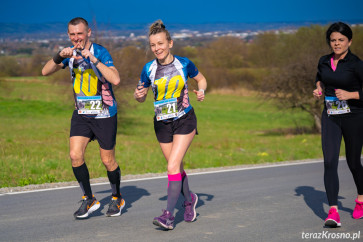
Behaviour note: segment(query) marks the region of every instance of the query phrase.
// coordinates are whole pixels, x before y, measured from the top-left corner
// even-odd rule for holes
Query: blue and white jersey
[[[188,93],[188,77],[192,78],[198,75],[199,72],[195,65],[188,58],[184,57],[174,56],[174,60],[170,64],[164,65],[159,64],[156,59],[147,63],[144,67],[141,74],[140,83],[145,83],[142,85],[146,88],[151,85],[154,96],[155,101],[165,100],[173,98],[177,98],[177,102],[178,112],[183,114],[189,112],[193,106],[190,105]]]
[[[103,77],[101,73],[90,60],[83,57],[79,59],[69,58],[63,60],[64,68],[69,67],[70,69],[73,86],[76,110],[80,110],[83,102],[76,101],[81,97],[85,97],[90,98],[96,96],[102,100],[102,109],[100,113],[92,115],[93,114],[86,114],[87,116],[97,118],[106,118],[114,116],[117,112],[117,103],[112,89],[112,85]],[[90,52],[101,62],[108,67],[114,66],[112,58],[108,51],[103,46],[93,43],[90,48]],[[73,55],[77,55],[75,49]]]

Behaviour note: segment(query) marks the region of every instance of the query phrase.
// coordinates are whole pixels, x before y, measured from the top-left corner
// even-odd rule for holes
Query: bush
[[[16,58],[11,56],[3,56],[1,57],[0,58],[0,76],[20,76],[20,71],[21,67],[18,62]]]
[[[268,67],[269,71],[262,82],[258,86],[260,91],[270,98],[278,98],[281,108],[299,108],[309,113],[313,118],[313,125],[317,131],[320,131],[322,101],[318,101],[313,98],[312,93],[315,88],[315,81],[318,61],[321,56],[332,53],[325,41],[325,33],[328,26],[316,26],[304,27],[298,29],[296,33],[292,34],[276,34],[267,33],[260,35],[251,46],[250,56],[256,58],[251,58],[256,67],[264,68]],[[363,28],[354,28],[353,43],[351,47],[352,51],[356,54],[363,53],[362,45],[363,43]],[[259,56],[261,60],[255,59]]]

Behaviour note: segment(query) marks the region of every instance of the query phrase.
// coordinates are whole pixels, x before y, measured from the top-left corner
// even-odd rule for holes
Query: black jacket
[[[340,89],[351,92],[358,91],[360,99],[358,100],[348,100],[348,104],[352,112],[363,112],[363,93],[362,89],[363,79],[363,62],[356,55],[352,54],[349,49],[348,52],[344,59],[339,60],[336,70],[334,72],[331,66],[331,58],[333,57],[334,53],[327,55],[321,57],[319,61],[318,67],[318,71],[316,77],[316,82],[320,80],[323,85],[324,91],[325,96],[330,96],[335,97],[335,89]]]

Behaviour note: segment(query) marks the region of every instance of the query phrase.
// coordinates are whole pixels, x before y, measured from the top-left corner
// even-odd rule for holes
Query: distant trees
[[[146,50],[136,46],[128,46],[112,53],[112,56],[114,60],[115,65],[119,72],[121,80],[121,85],[124,86],[134,85],[135,87],[140,77],[141,71],[143,67],[147,60]]]
[[[313,26],[300,28],[294,33],[290,34],[271,32],[266,32],[257,36],[251,43],[247,43],[239,39],[231,37],[222,37],[206,45],[197,48],[197,53],[193,53],[192,58],[208,79],[209,88],[230,88],[243,87],[260,91],[263,96],[277,100],[277,105],[284,109],[300,109],[309,113],[313,118],[313,126],[317,131],[321,131],[321,122],[322,100],[318,101],[313,98],[312,93],[315,88],[315,80],[317,69],[317,64],[320,57],[331,52],[325,40],[325,33],[327,26],[321,26],[315,25]],[[353,43],[351,48],[354,53],[363,58],[363,28],[356,25],[353,29]]]
[[[37,76],[41,75],[41,70],[42,66],[45,64],[45,61],[48,57],[39,54],[35,54],[31,56],[1,56],[0,59],[0,76]]]
[[[352,28],[353,32],[353,39],[351,47],[352,52],[358,56],[362,59],[363,59],[363,27],[361,26],[356,26]]]
[[[320,56],[330,53],[329,48],[325,42],[325,33],[327,26],[314,26],[300,28],[294,33],[287,33],[266,32],[247,42],[241,39],[227,36],[212,40],[194,43],[190,40],[182,41],[177,39],[174,44],[173,54],[189,57],[206,77],[208,81],[208,89],[229,88],[245,88],[257,90],[266,97],[278,100],[278,105],[283,109],[298,108],[309,113],[313,117],[315,130],[320,130],[320,119],[322,103],[313,99],[312,95],[317,67],[318,60]],[[121,87],[134,87],[139,79],[142,68],[146,62],[154,58],[151,52],[147,52],[147,43],[133,42],[126,42],[119,45],[111,41],[105,44],[110,51],[121,78]],[[23,55],[11,56],[0,56],[0,76],[33,76],[40,75],[41,67],[52,57],[48,55],[56,50],[47,45],[46,51],[27,44],[18,47]],[[352,52],[363,58],[363,27],[357,25],[353,30],[353,43],[351,47]],[[70,84],[69,71],[60,71],[51,77],[56,81]],[[25,55],[31,51],[33,55]]]
[[[317,101],[313,98],[312,93],[315,88],[314,84],[317,70],[317,64],[320,56],[330,53],[330,51],[325,41],[325,28],[321,26],[302,27],[294,34],[281,34],[273,36],[269,33],[258,36],[256,41],[251,49],[251,54],[257,53],[260,57],[264,52],[265,58],[261,57],[264,60],[259,60],[255,59],[255,65],[259,67],[264,67],[269,70],[269,74],[264,77],[258,88],[265,96],[279,100],[278,104],[282,109],[298,108],[308,112],[314,119],[313,125],[317,131],[321,131],[320,119],[322,108],[322,102]]]
[[[251,73],[248,68],[250,66],[247,55],[248,55],[248,47],[244,40],[233,37],[222,37],[204,46],[198,48],[198,52],[192,59],[208,80],[209,89],[225,87],[234,88],[238,86],[245,85],[254,81],[254,77]]]
[[[15,57],[9,56],[4,56],[0,57],[0,76],[19,76],[20,74],[20,66]]]

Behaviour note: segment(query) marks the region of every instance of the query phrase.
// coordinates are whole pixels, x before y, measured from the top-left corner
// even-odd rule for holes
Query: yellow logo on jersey
[[[155,80],[154,84],[157,86],[157,91],[158,95],[156,99],[157,101],[165,99],[176,98],[180,97],[181,91],[183,88],[185,84],[183,79],[181,75],[178,75],[171,78],[168,84],[168,86],[166,86],[167,81],[167,77],[163,77],[159,79]]]
[[[97,94],[97,86],[98,78],[93,69],[88,69],[83,72],[78,69],[73,69],[73,70],[75,74],[74,86],[74,90],[76,94],[80,93],[81,89],[86,96],[93,96]],[[81,78],[82,80],[82,87],[81,84]]]

